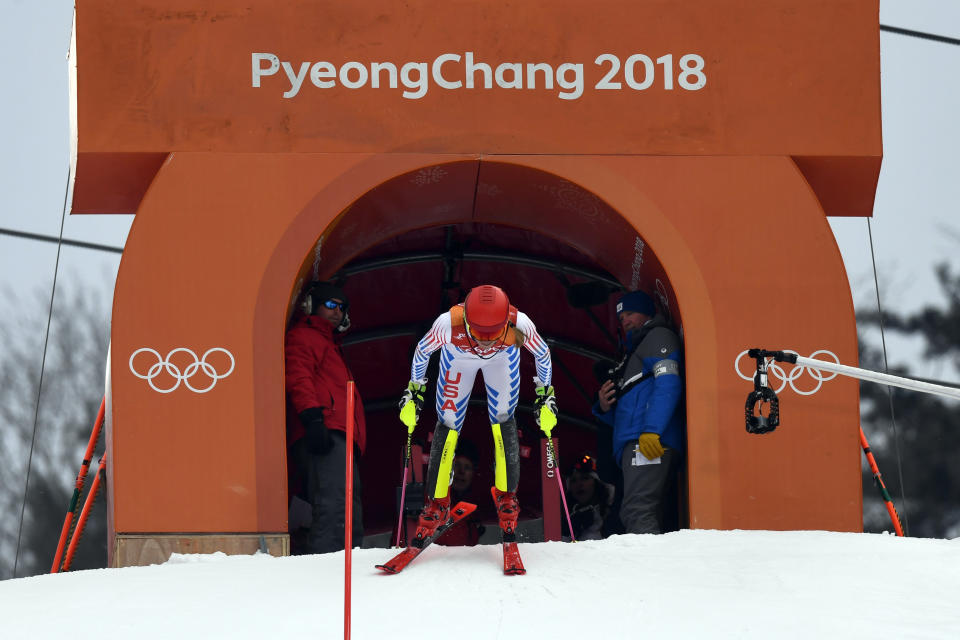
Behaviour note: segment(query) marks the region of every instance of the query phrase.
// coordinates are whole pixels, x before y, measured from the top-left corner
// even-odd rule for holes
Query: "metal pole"
[[[944,386],[891,375],[854,367],[798,356],[795,363],[809,368],[831,372],[850,377],[871,382],[954,398],[960,399],[960,389],[952,388]]]

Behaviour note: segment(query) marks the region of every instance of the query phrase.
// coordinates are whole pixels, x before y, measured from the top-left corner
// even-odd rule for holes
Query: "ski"
[[[524,575],[526,571],[523,565],[516,541],[503,541],[502,546],[503,551],[504,575]]]
[[[455,526],[476,510],[476,505],[465,502],[459,502],[450,511],[450,519],[438,528],[434,535],[423,540],[419,546],[409,546],[385,563],[376,565],[377,568],[389,574],[395,574],[400,572],[426,548],[450,529]]]

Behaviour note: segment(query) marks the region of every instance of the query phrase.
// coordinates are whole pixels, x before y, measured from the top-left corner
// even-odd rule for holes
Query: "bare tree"
[[[864,427],[886,484],[898,509],[909,524],[909,535],[921,537],[960,537],[960,467],[955,463],[960,455],[960,422],[957,418],[957,401],[924,394],[890,389],[865,382],[861,387]],[[960,368],[960,274],[953,273],[947,265],[937,265],[936,272],[946,302],[942,305],[930,305],[913,314],[883,313],[883,324],[886,330],[921,337],[925,344],[924,357]],[[867,531],[888,531],[892,529],[885,509],[876,492],[868,485],[873,484],[872,476],[867,469],[864,474],[864,526]],[[861,362],[864,367],[884,371],[883,353],[878,348],[861,340]],[[876,312],[858,313],[858,324],[877,327],[881,319]],[[909,376],[909,368],[894,365],[889,373]],[[896,422],[896,438],[894,438],[893,417]],[[900,497],[906,492],[906,502]]]
[[[102,293],[74,279],[58,282],[37,411],[38,387],[41,383],[41,364],[49,305],[49,291],[38,291],[23,304],[8,289],[2,297],[9,312],[0,331],[0,498],[0,579],[49,572],[63,520],[104,389],[105,365],[109,327],[109,305]],[[71,568],[89,568],[106,566],[105,501],[101,494]],[[102,442],[93,461],[86,486],[91,486]]]

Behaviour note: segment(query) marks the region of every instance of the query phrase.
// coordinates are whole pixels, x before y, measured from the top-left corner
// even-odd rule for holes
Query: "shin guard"
[[[453,464],[458,436],[458,432],[448,428],[439,421],[435,429],[430,451],[430,457],[427,474],[425,492],[426,498],[443,498],[448,496],[449,486],[452,479]]]

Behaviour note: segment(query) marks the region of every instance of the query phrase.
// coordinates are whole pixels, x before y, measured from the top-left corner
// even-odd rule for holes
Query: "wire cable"
[[[35,446],[45,364],[52,321],[52,315],[62,243],[58,243],[46,330],[45,333],[37,395],[35,406],[35,413],[31,441],[28,458],[25,484],[18,528],[17,543],[12,577],[16,579],[21,547],[25,510],[28,493],[30,477]],[[68,168],[61,222],[60,233],[61,241],[63,235],[66,213],[68,205],[69,188],[72,169]]]
[[[4,228],[0,228],[0,235],[5,235],[20,238],[55,243],[59,245],[63,245],[115,253],[123,253],[123,248],[100,244],[62,238],[62,230],[60,238],[28,232]]]
[[[897,463],[898,474],[900,485],[901,499],[903,506],[903,529],[905,535],[909,535],[908,512],[906,493],[903,477],[902,463],[897,425],[894,406],[892,387],[886,386],[888,396],[894,439],[894,446]],[[881,334],[881,338],[885,373],[889,374],[889,370],[883,316],[880,297],[871,221],[868,216],[867,222],[876,295]]]
[[[912,30],[880,24],[879,26],[880,30],[901,35],[919,38],[938,42],[948,44],[960,46],[960,39],[943,36]]]

